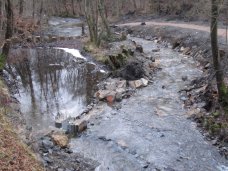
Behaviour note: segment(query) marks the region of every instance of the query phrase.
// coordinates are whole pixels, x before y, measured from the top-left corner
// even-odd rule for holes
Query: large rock
[[[123,78],[127,80],[136,80],[142,78],[145,72],[144,73],[143,64],[141,62],[135,61],[131,61],[133,62],[128,63],[122,71],[121,69],[120,76]]]
[[[148,86],[149,81],[143,78],[141,78],[141,79],[133,81],[130,81],[128,82],[130,87],[134,89],[135,89]]]
[[[106,99],[105,98],[109,95],[110,95],[112,91],[108,90],[98,90],[100,91],[96,92],[95,96],[100,100]]]
[[[138,88],[143,87],[143,84],[141,80],[142,79],[134,81],[135,87]]]
[[[54,133],[56,134],[52,134],[51,137],[54,143],[62,148],[66,148],[67,147],[69,142],[69,137],[68,139],[67,135],[63,134]]]
[[[148,86],[149,81],[147,79],[141,78],[142,84],[144,87]]]
[[[69,124],[68,126],[68,130],[71,135],[75,136],[87,129],[88,122],[86,121],[88,120],[79,119],[81,120],[78,120]]]

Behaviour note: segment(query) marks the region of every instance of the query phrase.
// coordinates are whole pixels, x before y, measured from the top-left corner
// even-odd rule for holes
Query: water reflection
[[[101,79],[102,75],[96,65],[91,63],[85,62],[85,60],[80,58],[76,58],[70,54],[61,49],[45,48],[47,49],[36,48],[38,49],[17,49],[11,50],[7,70],[13,79],[16,79],[18,83],[18,92],[16,95],[21,104],[21,110],[26,116],[27,123],[38,128],[48,127],[49,125],[53,125],[54,118],[61,116],[62,118],[66,118],[70,116],[76,116],[82,112],[90,100],[90,98],[94,92],[95,85],[99,79]]]

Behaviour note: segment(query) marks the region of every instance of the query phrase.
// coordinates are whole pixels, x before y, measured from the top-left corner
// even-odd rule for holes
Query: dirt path
[[[200,31],[204,31],[209,33],[210,32],[210,28],[209,26],[205,26],[199,25],[188,23],[184,24],[186,23],[179,23],[165,22],[149,21],[147,23],[146,21],[146,26],[156,26],[154,25],[161,26],[169,26],[182,28],[187,29],[191,29]],[[220,29],[222,28],[218,29],[218,35],[224,38],[226,38],[226,29]],[[141,24],[141,22],[134,22],[130,23],[121,24],[118,26],[136,26]]]

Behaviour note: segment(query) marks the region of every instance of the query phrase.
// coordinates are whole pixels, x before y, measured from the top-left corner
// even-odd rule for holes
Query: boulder
[[[135,87],[138,88],[143,87],[143,84],[141,80],[136,80],[135,82],[134,80]]]
[[[134,61],[130,62],[126,65],[124,69],[120,71],[119,75],[126,80],[136,80],[142,78],[144,74],[145,73],[143,68],[143,64],[137,61]]]
[[[77,120],[74,122],[69,123],[68,127],[68,131],[70,135],[75,136],[80,133],[81,133],[85,130],[87,129],[88,122],[86,120],[80,119],[78,120]]]
[[[148,86],[149,81],[147,79],[143,78],[141,78],[142,85],[145,87]]]
[[[135,82],[136,81],[130,81],[128,82],[130,87],[134,89],[136,89]]]
[[[69,142],[69,138],[66,136],[68,135],[55,133],[51,135],[51,137],[54,143],[60,147],[62,148],[66,148],[67,147]]]
[[[99,100],[103,100],[104,99],[108,96],[111,95],[115,95],[115,92],[110,90],[98,90],[100,91],[96,92],[95,96],[98,97]]]

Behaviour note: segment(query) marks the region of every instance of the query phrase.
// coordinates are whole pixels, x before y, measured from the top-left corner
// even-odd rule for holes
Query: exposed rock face
[[[124,68],[121,72],[120,70],[120,76],[125,79],[128,80],[136,80],[142,78],[145,72],[144,73],[143,65],[142,63],[137,61],[133,61],[133,62],[128,63]]]

